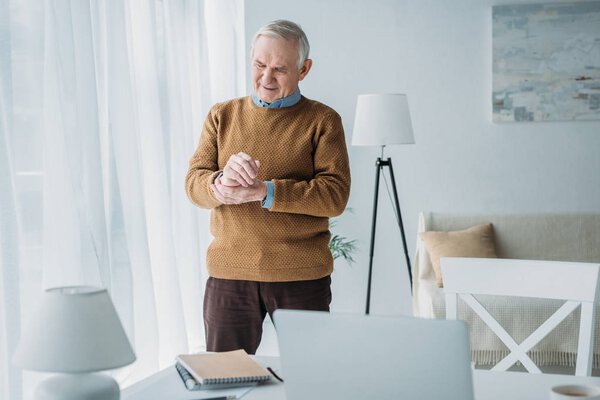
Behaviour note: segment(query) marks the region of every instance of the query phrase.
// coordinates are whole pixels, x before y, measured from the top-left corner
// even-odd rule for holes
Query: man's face
[[[297,43],[280,38],[275,38],[264,36],[259,36],[254,45],[254,51],[252,59],[252,78],[255,91],[259,98],[268,103],[271,103],[276,100],[288,96],[294,92],[298,86],[299,81],[303,80],[312,65],[312,60],[306,60],[302,68],[299,71],[296,64],[298,55]]]

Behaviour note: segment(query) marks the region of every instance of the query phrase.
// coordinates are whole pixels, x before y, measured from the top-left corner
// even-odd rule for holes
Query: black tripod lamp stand
[[[383,153],[385,145],[400,144],[415,144],[407,98],[406,94],[369,94],[358,96],[352,142],[352,146],[381,146],[381,157],[377,158],[375,165],[376,169],[374,197],[369,259],[368,282],[366,304],[366,314],[370,314],[370,306],[372,275],[375,241],[380,177],[385,168],[388,168],[392,188],[394,212],[401,234],[409,281],[412,289],[412,278],[411,267],[394,176],[391,158],[383,159]]]

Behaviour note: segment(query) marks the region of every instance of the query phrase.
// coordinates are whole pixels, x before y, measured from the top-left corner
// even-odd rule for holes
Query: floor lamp
[[[400,229],[410,284],[412,291],[412,275],[410,262],[394,176],[391,158],[383,159],[384,146],[395,144],[415,144],[407,98],[406,94],[367,94],[358,96],[352,141],[352,146],[381,146],[381,156],[376,161],[376,171],[370,249],[367,293],[366,304],[366,314],[370,313],[371,283],[375,241],[380,176],[384,168],[388,167],[393,191],[393,201],[398,225]]]

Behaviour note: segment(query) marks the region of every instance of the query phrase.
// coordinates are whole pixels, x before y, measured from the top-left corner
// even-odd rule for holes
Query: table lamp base
[[[110,376],[98,373],[79,373],[77,374],[62,374],[56,375],[44,380],[37,386],[34,397],[35,400],[116,400],[120,400],[120,391],[117,382]]]

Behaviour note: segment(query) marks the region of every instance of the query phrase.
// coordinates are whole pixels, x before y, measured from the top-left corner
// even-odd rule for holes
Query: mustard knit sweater
[[[186,182],[186,189],[189,199],[200,207],[212,209],[211,230],[214,238],[207,251],[207,266],[210,276],[225,279],[273,282],[317,279],[332,274],[333,260],[328,246],[330,237],[328,218],[342,213],[348,200],[350,187],[350,172],[343,128],[340,116],[332,109],[321,103],[303,97],[297,104],[286,108],[262,108],[255,105],[249,96],[214,105],[207,116],[196,151],[190,161]],[[223,205],[213,196],[210,185],[225,166],[230,156],[241,151],[260,161],[258,180],[272,180],[274,187],[274,202],[270,209],[264,209],[258,201],[235,205]]]

